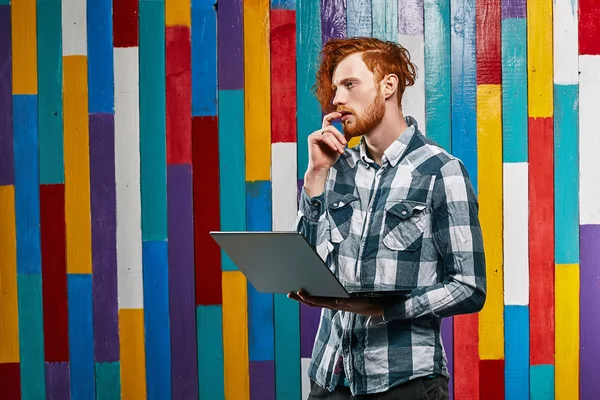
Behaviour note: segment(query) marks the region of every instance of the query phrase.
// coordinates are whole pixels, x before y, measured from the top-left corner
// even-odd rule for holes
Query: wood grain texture
[[[404,35],[419,35],[424,33],[424,0],[403,0],[398,2],[398,24],[399,34]]]
[[[13,94],[37,94],[38,90],[37,52],[36,17],[36,0],[22,0],[20,1],[13,1],[11,5],[11,11],[12,19],[11,23],[12,29],[12,57],[13,67],[12,71],[13,85]]]
[[[192,116],[217,116],[217,88],[218,84],[217,79],[218,72],[217,49],[217,23],[216,2],[212,1],[198,0],[192,0],[191,50],[192,84]]]
[[[347,13],[346,17],[347,31],[347,37],[370,37],[372,34],[372,4],[371,0],[347,0]]]
[[[221,0],[218,4],[219,11],[217,15],[218,61],[218,90],[242,90],[244,86],[243,45],[243,16],[242,11],[243,7],[242,0]]]
[[[73,0],[71,1],[61,1],[62,31],[62,48],[63,56],[87,56],[87,0]]]
[[[346,0],[322,0],[320,9],[321,23],[321,37],[323,45],[333,38],[341,38],[346,37]],[[316,21],[311,22],[316,24]]]
[[[579,55],[600,55],[600,41],[598,41],[598,36],[600,32],[600,3],[594,0],[578,0],[579,8]]]
[[[529,0],[527,3],[527,9],[528,21],[527,25],[528,45],[528,97],[529,117],[539,118],[543,118],[552,116],[553,108],[553,39],[552,35],[553,27],[552,14],[553,6],[552,8],[553,0]]]
[[[398,34],[398,9],[399,5],[397,0],[372,0],[372,37],[373,37],[383,40],[392,41],[396,41]]]
[[[505,309],[504,336],[505,334],[505,385],[504,392],[507,400],[529,399],[529,374],[530,370],[529,361],[529,310],[527,306],[507,305]]]
[[[143,309],[119,309],[119,329],[121,342],[120,353],[121,377],[121,399],[146,399],[146,378],[144,336],[144,313]]]
[[[553,11],[553,40],[554,62],[554,82],[558,84],[578,84],[578,48],[575,44],[578,40],[578,18],[577,1],[567,0],[555,0]]]
[[[458,400],[461,399],[471,399],[476,400],[480,399],[480,369],[478,368],[480,361],[478,350],[479,333],[478,324],[478,314],[460,315],[454,317],[454,398]]]
[[[555,308],[556,312],[555,319],[556,350],[555,359],[556,363],[555,374],[555,400],[562,400],[579,399],[579,328],[580,324],[579,311],[580,277],[578,264],[556,265]]]
[[[502,84],[501,55],[501,0],[477,0],[477,10],[476,15],[477,23],[477,82],[479,85],[486,84]]]

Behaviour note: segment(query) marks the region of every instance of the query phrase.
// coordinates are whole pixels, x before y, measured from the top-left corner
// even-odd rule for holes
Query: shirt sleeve
[[[307,194],[303,186],[300,197],[298,215],[295,223],[294,230],[302,234],[325,262],[329,254],[333,248],[333,246],[330,241],[330,227],[326,212],[325,195],[324,193],[317,196],[311,197]]]
[[[478,215],[479,207],[475,193],[466,169],[460,160],[452,159],[445,164],[435,178],[432,202],[432,233],[434,242],[444,261],[444,280],[432,286],[416,289],[407,297],[384,306],[384,320],[399,319],[410,319],[422,317],[434,317],[441,318],[454,315],[478,312],[483,308],[486,296],[486,270],[483,239]]]

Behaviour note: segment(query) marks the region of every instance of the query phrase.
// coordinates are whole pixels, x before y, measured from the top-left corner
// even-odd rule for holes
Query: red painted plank
[[[553,129],[553,117],[546,118],[529,118],[529,195],[530,203],[529,218],[530,288],[530,360],[532,365],[543,364],[554,364],[554,202]]]
[[[477,65],[477,84],[502,84],[501,55],[501,0],[477,0],[476,11],[476,39],[477,47],[476,51]]]
[[[596,55],[600,55],[600,2],[597,0],[579,0],[579,54]]]
[[[220,230],[220,215],[219,208],[220,204],[218,122],[217,117],[194,117],[192,121],[193,151],[193,186],[195,262],[196,296],[196,305],[209,305],[222,304],[221,279],[221,252],[219,247],[209,234],[209,230]]]
[[[113,37],[114,47],[133,47],[138,46],[139,41],[138,30],[138,17],[139,15],[138,0],[113,0]]]
[[[191,125],[191,57],[190,28],[183,26],[166,27],[166,108],[167,164],[192,164]]]
[[[478,351],[479,339],[479,326],[477,314],[469,314],[467,315],[458,315],[454,317],[454,399],[461,399],[478,400],[480,392],[479,385],[479,355]]]
[[[64,191],[64,184],[54,184],[50,185],[40,185],[40,219],[43,281],[42,279],[44,324],[44,339],[45,361],[50,362],[65,362],[69,360],[68,317],[66,261],[66,245]]]
[[[272,143],[289,142],[296,142],[296,33],[296,13],[292,10],[272,10],[270,14],[271,22],[271,91],[272,123]]]
[[[21,400],[20,383],[20,367],[19,363],[0,363],[0,387],[2,391],[2,400]]]
[[[481,360],[479,365],[480,373],[480,398],[487,400],[504,400],[504,388],[505,384],[504,379],[504,367],[505,363],[504,360]]]

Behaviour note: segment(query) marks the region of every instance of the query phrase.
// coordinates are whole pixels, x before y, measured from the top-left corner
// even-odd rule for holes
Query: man
[[[476,196],[463,163],[420,133],[416,120],[402,115],[401,102],[404,89],[414,83],[415,69],[406,50],[396,44],[369,38],[335,39],[324,45],[320,67],[317,74],[316,94],[327,115],[323,118],[322,127],[308,136],[309,162],[302,190],[296,229],[308,239],[342,283],[375,289],[386,286],[414,287],[410,295],[382,300],[317,298],[301,291],[288,296],[309,306],[323,308],[308,373],[311,380],[311,399],[447,399],[449,373],[440,333],[441,319],[452,315],[477,312],[484,306],[486,291],[485,262]],[[348,139],[362,135],[359,146],[346,148]],[[341,118],[344,135],[331,123]]]

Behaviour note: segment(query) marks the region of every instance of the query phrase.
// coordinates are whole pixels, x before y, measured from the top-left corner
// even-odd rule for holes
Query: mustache
[[[337,108],[336,112],[341,113],[346,112],[354,114],[354,110],[350,108],[339,107],[341,108]]]

